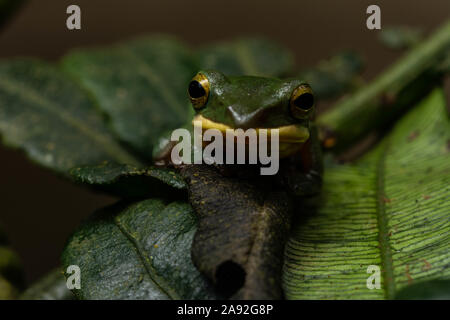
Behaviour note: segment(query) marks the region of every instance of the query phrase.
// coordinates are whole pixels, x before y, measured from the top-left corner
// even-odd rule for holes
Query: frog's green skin
[[[293,90],[305,82],[298,79],[294,79],[282,80],[274,78],[268,78],[248,76],[227,77],[221,73],[216,71],[200,71],[199,73],[205,75],[210,84],[210,92],[208,100],[205,106],[197,111],[197,113],[210,120],[221,123],[233,128],[275,128],[298,123],[308,128],[309,119],[301,120],[293,118],[289,109],[289,103]]]
[[[240,128],[244,129],[253,128],[278,128],[293,125],[306,128],[309,132],[309,137],[304,143],[288,143],[287,148],[293,149],[293,154],[288,154],[280,163],[279,177],[290,192],[297,196],[307,196],[317,194],[321,189],[323,171],[321,149],[318,138],[316,127],[311,118],[314,114],[314,110],[304,119],[295,118],[290,109],[290,100],[294,90],[305,82],[295,78],[283,80],[272,78],[245,76],[226,76],[216,71],[199,71],[209,80],[210,90],[207,102],[203,107],[196,109],[196,118],[206,119],[210,121],[209,125],[216,124],[218,129],[223,129],[223,125],[235,129]],[[284,138],[280,129],[280,149],[281,151]],[[280,154],[281,159],[284,154]]]

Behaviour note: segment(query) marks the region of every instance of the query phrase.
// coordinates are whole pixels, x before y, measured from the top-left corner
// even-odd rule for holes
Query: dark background
[[[343,49],[352,48],[363,55],[367,63],[364,77],[370,79],[396,59],[400,55],[383,47],[377,40],[377,32],[366,29],[366,7],[371,4],[378,4],[381,8],[381,18],[382,28],[390,25],[405,25],[421,27],[426,31],[431,31],[450,16],[450,0],[398,0],[376,1],[354,0],[295,0],[237,0],[200,0],[196,1],[178,0],[145,1],[141,0],[86,0],[82,1],[48,0],[35,0],[28,2],[0,33],[0,58],[10,58],[18,56],[37,56],[45,59],[56,60],[73,47],[109,44],[141,33],[172,33],[193,45],[249,34],[261,34],[272,38],[285,45],[294,52],[298,67],[309,66]],[[29,283],[57,265],[66,239],[79,223],[95,209],[115,201],[115,199],[77,187],[28,162],[20,152],[0,147],[0,221],[23,262]],[[80,5],[82,12],[82,31],[69,31],[66,27],[66,7],[71,4]]]

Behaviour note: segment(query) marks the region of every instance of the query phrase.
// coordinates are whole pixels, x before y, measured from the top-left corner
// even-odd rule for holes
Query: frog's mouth
[[[304,143],[309,139],[310,134],[308,128],[298,124],[291,125],[283,126],[275,128],[254,128],[258,136],[259,135],[259,131],[263,129],[267,130],[267,136],[270,143],[273,130],[278,130],[279,136],[279,150],[281,158],[288,156],[299,151]],[[194,127],[201,126],[203,131],[210,129],[217,129],[225,136],[228,129],[233,130],[240,128],[234,128],[222,123],[215,122],[200,115],[196,115],[193,119],[192,123]]]

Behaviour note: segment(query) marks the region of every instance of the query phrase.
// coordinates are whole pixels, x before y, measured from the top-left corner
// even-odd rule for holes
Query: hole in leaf
[[[215,276],[216,282],[216,289],[222,294],[228,298],[237,292],[241,288],[242,288],[245,282],[246,274],[243,268],[238,264],[230,260],[227,260],[217,267]]]

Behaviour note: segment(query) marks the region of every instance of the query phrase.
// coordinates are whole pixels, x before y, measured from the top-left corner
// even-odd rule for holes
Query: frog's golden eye
[[[192,104],[195,109],[199,109],[205,106],[207,102],[210,90],[210,85],[208,80],[205,75],[199,73],[190,81],[188,88],[188,92],[190,100]]]
[[[290,108],[292,115],[296,118],[304,119],[308,117],[312,110],[314,106],[314,95],[312,90],[308,84],[302,84],[293,91],[290,101]]]

